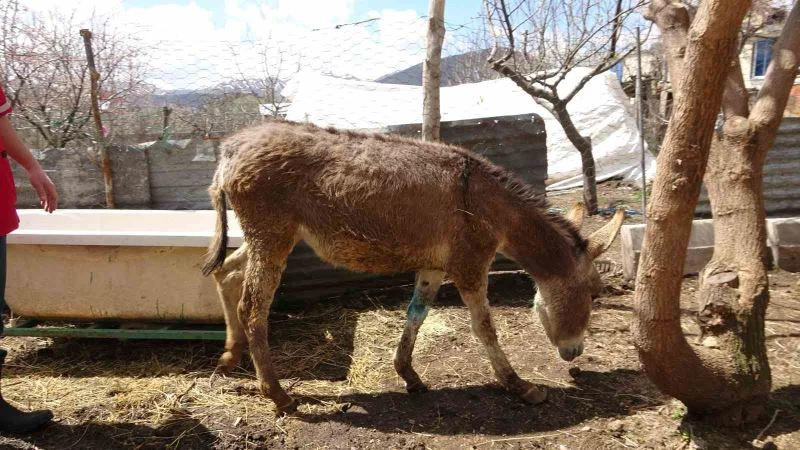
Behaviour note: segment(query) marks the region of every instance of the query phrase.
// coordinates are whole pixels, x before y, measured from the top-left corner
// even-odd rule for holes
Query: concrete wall
[[[150,206],[156,209],[211,209],[207,190],[217,165],[218,141],[195,139],[186,139],[177,141],[157,142],[147,148],[147,161],[149,170],[150,190]]]
[[[100,208],[105,206],[105,191],[102,173],[94,150],[86,148],[68,148],[35,151],[34,155],[57,186],[59,194],[59,206],[71,208]],[[149,180],[145,151],[134,147],[112,147],[109,151],[115,182],[115,196],[118,208],[134,208],[145,207],[150,203]],[[39,206],[38,197],[28,181],[26,171],[12,161],[12,165],[17,191],[17,207],[22,208],[35,208]]]
[[[108,152],[112,165],[115,198],[118,209],[210,209],[207,188],[216,165],[217,141],[186,139],[163,142],[159,141],[127,147],[111,147]],[[102,174],[95,152],[88,148],[66,148],[35,151],[35,156],[57,186],[59,194],[59,208],[105,208],[105,193]],[[18,164],[12,163],[18,197],[17,208],[38,208],[38,198],[28,182],[26,172]]]

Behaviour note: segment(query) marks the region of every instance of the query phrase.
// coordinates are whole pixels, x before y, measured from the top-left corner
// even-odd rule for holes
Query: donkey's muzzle
[[[571,361],[582,354],[584,349],[583,342],[576,344],[562,347],[558,347],[558,351],[559,355],[563,360],[567,361]]]

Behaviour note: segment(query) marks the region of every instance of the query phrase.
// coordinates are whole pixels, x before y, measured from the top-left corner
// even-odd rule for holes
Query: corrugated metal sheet
[[[511,171],[539,192],[545,193],[545,181],[547,177],[547,155],[545,126],[542,118],[535,114],[524,114],[520,115],[495,117],[457,121],[441,122],[441,138],[443,142],[464,147]],[[418,137],[421,132],[421,124],[409,124],[389,127],[386,131],[407,136]]]
[[[301,241],[294,249],[288,260],[276,297],[277,301],[295,300],[326,299],[350,292],[414,284],[414,273],[402,273],[390,275],[380,275],[351,272],[345,269],[335,268],[319,259],[310,247]],[[519,266],[514,262],[498,255],[492,266],[492,270],[497,271],[518,270]]]
[[[764,167],[764,197],[767,216],[779,216],[800,211],[800,118],[792,117],[783,119],[773,144],[767,154]],[[710,205],[706,191],[703,188],[696,212],[700,215],[711,215]]]

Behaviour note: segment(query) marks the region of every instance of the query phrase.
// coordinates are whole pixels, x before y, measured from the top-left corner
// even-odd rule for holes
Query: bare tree
[[[201,138],[218,138],[226,134],[252,124],[262,119],[260,108],[263,103],[264,99],[250,92],[248,87],[238,79],[231,83],[224,83],[216,86],[203,89],[182,91],[173,91],[155,96],[161,104],[166,105],[170,117],[167,135],[191,136]]]
[[[174,91],[156,96],[165,110],[170,112],[169,134],[190,135],[204,138],[217,137],[251,124],[264,118],[278,119],[283,116],[286,99],[280,94],[289,78],[300,70],[303,57],[288,52],[269,37],[253,45],[251,51],[242,51],[246,44],[229,45],[228,48],[233,57],[235,65],[235,74],[231,74],[230,81],[206,88],[189,91]]]
[[[16,112],[15,117],[21,129],[32,130],[42,146],[60,148],[77,139],[91,139],[91,133],[85,128],[91,117],[88,92],[89,74],[82,40],[78,34],[79,27],[74,12],[67,16],[55,11],[42,15],[25,10],[16,0],[12,0],[2,5],[3,24],[2,47],[3,81]],[[143,85],[144,65],[141,59],[143,51],[131,37],[123,35],[113,28],[109,18],[94,17],[90,22],[94,31],[94,44],[99,80],[100,97],[104,111],[108,113],[121,106]]]
[[[495,38],[494,49],[487,61],[491,68],[512,80],[557,119],[570,141],[581,154],[585,203],[591,214],[597,213],[595,169],[591,140],[577,129],[567,108],[569,103],[593,77],[610,69],[635,49],[635,39],[631,38],[629,25],[633,18],[633,12],[644,2],[633,0],[586,0],[574,1],[552,0],[484,0],[489,27]],[[592,69],[567,91],[561,91],[565,79],[572,70],[586,65]]]
[[[739,28],[751,2],[706,0],[696,12],[684,3],[668,0],[653,0],[646,15],[662,30],[677,99],[659,160],[636,285],[634,338],[645,373],[661,390],[681,400],[691,412],[729,425],[755,420],[762,411],[772,383],[765,345],[764,320],[769,298],[765,243],[766,237],[763,192],[763,166],[766,153],[774,140],[800,61],[800,5],[795,2],[774,49],[773,58],[752,109],[748,106],[748,96],[736,55]],[[675,262],[684,260],[701,181],[704,173],[714,216],[715,247],[712,259],[700,275],[698,294],[702,345],[689,345],[682,332],[680,322],[680,290],[682,267]],[[721,105],[723,124],[716,136],[713,128]]]
[[[231,53],[233,54],[238,74],[238,81],[244,90],[257,98],[262,108],[266,108],[268,113],[274,118],[279,118],[286,99],[280,94],[289,78],[300,70],[302,63],[302,56],[290,54],[269,36],[260,43],[256,52],[259,58],[257,70],[252,72],[247,71],[241,59],[243,55],[238,54],[237,48],[239,44],[230,47]]]

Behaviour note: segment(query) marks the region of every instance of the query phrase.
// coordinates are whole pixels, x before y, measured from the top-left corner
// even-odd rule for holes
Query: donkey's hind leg
[[[443,271],[423,270],[418,273],[413,296],[407,310],[407,317],[405,327],[394,357],[394,366],[398,374],[402,377],[406,384],[407,392],[422,392],[427,390],[426,386],[412,367],[412,355],[418,331],[426,317],[431,306],[434,302],[444,276]]]
[[[247,245],[244,244],[227,257],[222,265],[214,274],[218,295],[222,304],[226,327],[225,351],[218,361],[217,368],[224,373],[229,373],[240,363],[243,351],[247,344],[246,335],[238,316],[237,307],[242,297],[242,290],[248,255]]]
[[[462,299],[468,308],[470,313],[472,331],[483,344],[487,351],[492,366],[497,378],[504,387],[511,392],[521,397],[526,401],[533,404],[541,403],[546,400],[547,394],[546,390],[520,378],[510,364],[498,341],[496,331],[491,318],[487,296],[487,289],[488,281],[485,277],[481,282],[459,283],[459,280],[454,280]]]
[[[289,413],[296,410],[297,404],[282,388],[273,368],[268,340],[268,320],[269,310],[272,302],[288,257],[296,241],[295,237],[296,227],[286,227],[281,233],[272,232],[260,234],[257,242],[248,242],[250,248],[245,277],[242,298],[238,306],[238,316],[244,328],[262,394],[271,399],[277,407],[278,413]]]

